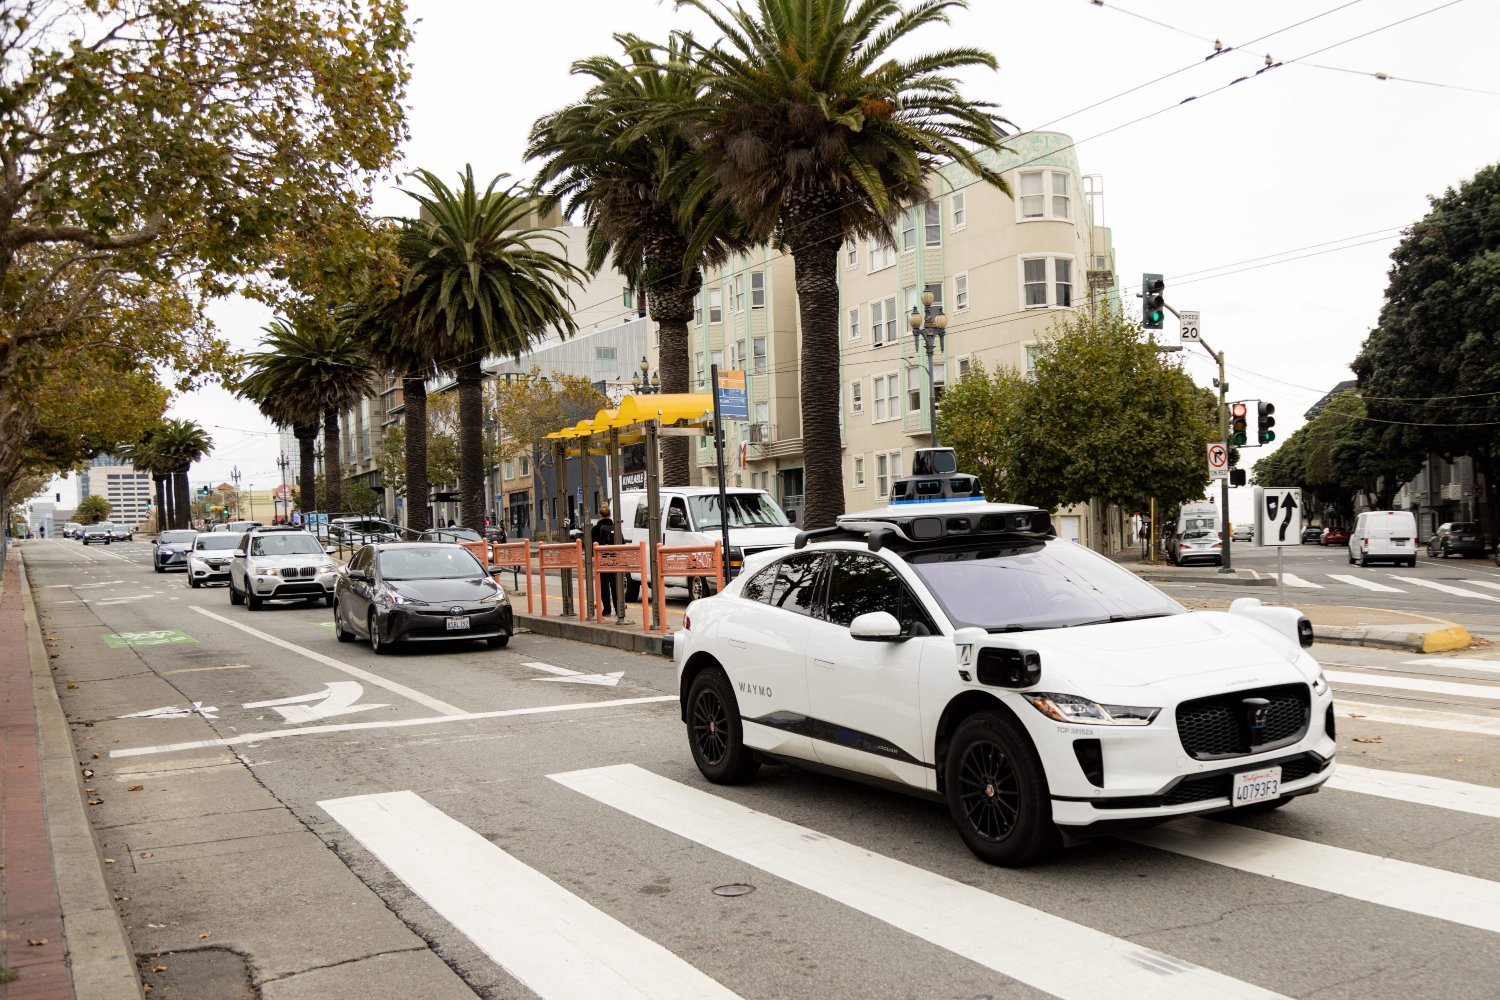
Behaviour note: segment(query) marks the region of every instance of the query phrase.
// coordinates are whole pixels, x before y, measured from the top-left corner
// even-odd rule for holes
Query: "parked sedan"
[[[1204,562],[1221,566],[1223,562],[1223,544],[1218,532],[1208,528],[1189,528],[1174,537],[1169,549],[1169,557],[1174,564],[1184,566],[1194,562]]]
[[[465,548],[450,543],[396,542],[366,545],[354,557],[335,587],[334,619],[337,638],[341,643],[368,637],[376,654],[388,653],[398,642],[426,642],[459,639],[486,639],[491,647],[506,646],[514,630],[512,610],[503,589],[488,575],[487,568]]]
[[[1484,549],[1483,537],[1476,522],[1452,522],[1441,524],[1427,543],[1427,552],[1430,557],[1440,556],[1444,558],[1457,554],[1466,557],[1483,555]]]
[[[1337,527],[1329,527],[1323,531],[1320,540],[1320,545],[1326,546],[1333,545],[1346,546],[1349,539],[1349,534],[1347,530]]]
[[[187,570],[188,558],[198,532],[190,530],[170,530],[162,533],[153,542],[153,568],[157,573],[180,569]]]
[[[95,544],[110,544],[113,536],[112,525],[105,523],[99,523],[82,527],[80,536],[84,545]]]

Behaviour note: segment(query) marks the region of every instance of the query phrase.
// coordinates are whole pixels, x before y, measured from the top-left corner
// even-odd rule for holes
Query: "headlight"
[[[254,576],[274,577],[278,576],[278,570],[274,567],[261,567],[259,566],[254,568]]]
[[[401,594],[393,590],[387,589],[381,592],[380,597],[384,602],[395,606],[406,605],[426,605],[428,602],[415,599]]]
[[[174,554],[174,550],[170,548],[163,547],[159,549],[161,554],[166,556],[170,556]]]
[[[1099,725],[1143,726],[1149,724],[1160,712],[1160,708],[1100,704],[1075,695],[1037,692],[1023,695],[1038,711],[1055,721]]]
[[[1328,684],[1321,668],[1312,684],[1312,690],[1315,695],[1323,695],[1328,689]]]
[[[323,573],[335,571],[338,567],[338,564],[331,560],[325,560],[318,566],[319,572]]]
[[[503,590],[496,588],[495,592],[480,598],[481,603],[504,603],[507,599]]]

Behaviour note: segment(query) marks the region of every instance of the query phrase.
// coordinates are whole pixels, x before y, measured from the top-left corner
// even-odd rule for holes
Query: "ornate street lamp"
[[[940,309],[933,310],[934,294],[925,290],[921,296],[922,310],[919,314],[917,307],[913,307],[908,319],[914,338],[914,347],[920,351],[925,343],[925,351],[927,359],[929,414],[932,447],[938,446],[933,369],[935,348],[944,345],[947,317]]]
[[[655,394],[661,391],[659,372],[654,373],[650,372],[648,360],[644,355],[639,364],[639,372],[632,377],[632,384],[634,391],[638,394]]]

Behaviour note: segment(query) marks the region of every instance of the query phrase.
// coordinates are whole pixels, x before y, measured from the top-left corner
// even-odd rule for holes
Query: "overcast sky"
[[[1342,378],[1378,314],[1391,252],[1402,228],[1425,214],[1428,199],[1500,156],[1500,78],[1493,46],[1500,37],[1500,3],[1487,0],[1265,0],[1251,4],[1188,0],[1130,0],[1098,6],[1086,0],[972,0],[950,26],[918,33],[910,51],[977,45],[995,53],[1000,69],[965,74],[965,94],[994,102],[1019,129],[1048,127],[1074,136],[1082,170],[1103,175],[1105,223],[1113,228],[1121,283],[1132,296],[1144,270],[1167,274],[1169,303],[1201,312],[1205,340],[1228,355],[1230,397],[1275,401],[1282,440],[1301,424],[1303,411]],[[408,98],[411,135],[401,170],[424,167],[449,178],[469,162],[478,176],[531,173],[520,157],[531,121],[581,94],[585,82],[569,75],[572,60],[617,49],[610,36],[619,30],[659,39],[676,26],[711,33],[702,16],[656,0],[554,0],[540,4],[470,0],[411,0],[413,77]],[[222,481],[237,464],[246,484],[269,485],[276,479],[277,437],[255,409],[218,389],[178,397],[171,413],[203,422],[217,443],[211,457],[193,467],[192,479]],[[225,334],[236,347],[251,348],[268,316],[238,302],[215,312]],[[381,212],[406,213],[409,202],[391,182],[377,201]],[[1188,372],[1209,385],[1214,364],[1200,348],[1189,353]],[[1216,39],[1237,48],[1206,61]],[[1268,54],[1284,65],[1258,75]]]

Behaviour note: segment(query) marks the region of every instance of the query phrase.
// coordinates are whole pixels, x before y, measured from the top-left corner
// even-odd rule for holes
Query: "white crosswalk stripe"
[[[1500,788],[1479,785],[1425,775],[1340,764],[1324,787],[1333,788],[1500,819]]]
[[[1345,671],[1325,670],[1325,677],[1336,689],[1343,690],[1349,687],[1361,687],[1416,691],[1455,697],[1490,699],[1500,699],[1500,686],[1475,683],[1465,683],[1426,678],[1378,675]]]
[[[562,785],[646,822],[816,892],[1019,981],[1067,1000],[1153,1000],[1157,998],[1274,997],[1269,991],[838,840],[667,779],[631,764],[549,775]]]
[[[1374,723],[1389,724],[1489,736],[1500,736],[1500,718],[1408,708],[1403,706],[1380,705],[1339,699],[1336,710],[1340,713],[1354,715]]]
[[[1323,585],[1312,582],[1294,574],[1282,572],[1279,576],[1282,583],[1289,587],[1305,589],[1324,589]],[[1265,574],[1274,579],[1279,575],[1275,573]]]
[[[543,998],[735,998],[734,994],[677,956],[577,897],[409,791],[324,800],[319,805],[427,903],[507,971]]]
[[[1381,584],[1358,576],[1342,574],[1327,574],[1332,579],[1371,591],[1393,593],[1406,593],[1402,589]]]
[[[1404,576],[1392,576],[1393,579],[1457,596],[1468,597],[1496,603],[1500,603],[1500,597],[1495,596],[1416,577]]]
[[[1348,897],[1494,932],[1500,932],[1500,883],[1450,871],[1209,820],[1190,819],[1127,835],[1123,839],[1231,868]]]
[[[1471,578],[1463,581],[1465,583],[1488,588],[1496,590],[1500,590],[1500,581],[1475,579]]]

